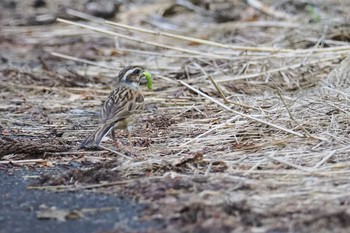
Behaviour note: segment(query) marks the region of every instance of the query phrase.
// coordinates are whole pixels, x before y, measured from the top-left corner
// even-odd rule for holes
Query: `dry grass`
[[[9,69],[1,72],[1,109],[14,109],[1,112],[2,134],[36,136],[45,135],[53,129],[64,133],[62,139],[76,146],[95,128],[101,103],[109,92],[114,70],[126,65],[137,64],[147,67],[154,76],[154,91],[144,91],[147,103],[147,109],[134,129],[132,147],[125,145],[116,152],[110,149],[104,156],[92,153],[81,154],[78,158],[101,163],[116,155],[118,164],[106,170],[119,173],[117,178],[126,183],[115,182],[124,189],[108,189],[103,191],[116,192],[144,187],[139,182],[147,184],[157,181],[172,179],[192,180],[205,179],[209,186],[178,193],[166,193],[178,197],[178,202],[188,206],[198,202],[213,206],[244,201],[257,219],[261,218],[260,224],[243,224],[241,231],[249,229],[253,232],[261,232],[287,225],[303,226],[320,217],[321,209],[343,211],[348,202],[350,163],[348,157],[350,151],[349,140],[349,103],[348,98],[350,66],[350,45],[330,39],[329,30],[319,24],[290,27],[294,19],[285,20],[286,25],[271,21],[268,28],[257,26],[239,29],[235,39],[242,42],[235,44],[214,42],[210,35],[218,29],[209,23],[204,31],[200,30],[185,35],[209,36],[208,40],[179,36],[175,33],[168,33],[145,26],[130,27],[122,22],[117,25],[71,11],[70,13],[91,20],[83,23],[59,19],[59,24],[45,27],[46,33],[31,27],[2,29],[6,37],[14,33],[25,44],[44,44],[43,49],[60,58],[49,57],[59,65],[52,65],[54,70],[31,71],[33,76],[26,75],[24,70]],[[56,46],[57,39],[76,38],[93,43],[106,40],[107,46],[94,47],[93,55],[78,56],[69,52],[70,47],[65,44]],[[74,149],[63,155],[49,153],[47,160],[56,165],[75,158],[81,152]],[[74,71],[67,82],[67,72],[56,68],[64,65],[74,66]],[[164,211],[162,217],[154,213],[152,218],[179,218]],[[160,205],[171,205],[171,200],[164,197],[158,199]],[[328,22],[334,35],[340,23]],[[142,201],[149,202],[150,198],[130,192]],[[109,185],[103,184],[86,188],[105,188]],[[103,146],[113,148],[111,141],[106,141]],[[300,30],[305,31],[303,37],[296,38]],[[46,79],[54,81],[55,85],[47,85]],[[76,186],[65,186],[69,191]],[[181,29],[190,32],[193,27]],[[107,43],[116,44],[115,49]],[[240,214],[243,210],[237,207]]]

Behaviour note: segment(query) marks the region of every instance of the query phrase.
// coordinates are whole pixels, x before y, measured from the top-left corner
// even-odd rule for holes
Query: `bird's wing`
[[[111,121],[116,122],[129,117],[133,115],[142,111],[144,104],[144,100],[143,95],[135,90],[122,86],[120,86],[113,90],[110,94],[104,103],[101,115],[102,122],[109,122]]]

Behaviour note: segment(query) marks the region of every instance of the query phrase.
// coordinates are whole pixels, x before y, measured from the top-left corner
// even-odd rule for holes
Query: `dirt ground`
[[[315,1],[293,0],[250,0],[210,1],[204,0],[164,1],[72,0],[68,1],[40,0],[21,1],[5,0],[0,5],[0,232],[97,232],[101,233],[134,232],[252,232],[260,233],[309,232],[350,232],[349,92],[350,81],[350,2],[346,0]],[[139,120],[133,124],[130,142],[125,132],[117,132],[117,143],[105,137],[99,150],[79,150],[79,144],[97,128],[102,103],[113,88],[115,78],[119,70],[127,65],[142,65],[153,75],[154,90],[142,89],[147,104]]]

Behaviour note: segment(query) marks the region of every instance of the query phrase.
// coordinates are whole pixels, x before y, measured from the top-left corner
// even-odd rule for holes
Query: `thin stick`
[[[229,103],[233,105],[234,105],[247,109],[252,109],[260,111],[262,109],[255,107],[251,106],[234,101],[230,100],[229,99]]]
[[[99,145],[99,147],[105,150],[109,151],[118,155],[129,160],[131,159],[131,158],[117,151],[101,145]]]
[[[178,35],[170,33],[164,32],[153,31],[141,28],[131,26],[124,24],[108,21],[77,11],[69,9],[67,13],[74,16],[91,21],[99,23],[104,23],[112,25],[130,30],[136,31],[175,38],[188,41],[192,41],[200,44],[204,44],[212,46],[234,50],[243,51],[259,52],[282,53],[292,53],[294,57],[296,53],[302,54],[305,53],[309,53],[311,49],[302,49],[296,50],[279,48],[267,47],[261,47],[237,46],[224,44],[212,41],[205,40],[191,37]],[[300,25],[283,22],[257,21],[259,22],[240,22],[236,24],[230,24],[236,27],[268,27],[299,28],[302,26]],[[335,52],[338,51],[346,51],[350,50],[350,46],[346,45],[344,46],[333,47],[327,48],[320,48],[313,50],[313,53]],[[23,29],[19,28],[14,29],[17,31],[22,31],[26,32],[28,30],[36,32],[37,28],[31,27],[27,27]],[[4,31],[11,33],[15,30],[11,27],[5,27]]]
[[[225,122],[218,125],[217,126],[210,129],[203,133],[188,141],[180,145],[179,147],[182,147],[192,142],[197,140],[202,137],[210,133],[211,132],[223,127],[224,126],[233,121],[238,119],[239,117],[240,116],[235,116],[230,119],[226,121]]]
[[[281,93],[281,90],[279,88],[275,88],[277,89],[277,93],[286,109],[291,120],[295,122],[305,133],[308,137],[312,137],[312,135],[298,122],[297,122],[291,113],[288,106],[287,105]]]
[[[304,137],[306,136],[302,134],[289,129],[285,128],[281,126],[276,125],[266,121],[253,117],[240,112],[236,111],[221,103],[211,97],[196,89],[184,82],[180,80],[178,81],[183,85],[187,87],[193,91],[199,94],[213,102],[227,110],[236,114],[247,118],[258,122],[272,127],[300,137]]]
[[[123,185],[128,183],[130,181],[115,181],[117,182],[112,182],[100,184],[96,184],[81,186],[78,187],[70,185],[64,186],[28,186],[27,189],[34,190],[49,190],[72,191],[76,191],[80,190],[97,188],[114,186],[119,185]]]
[[[250,173],[260,166],[262,163],[262,161],[260,161],[257,163],[247,171],[245,171],[247,172],[242,175],[246,176],[250,174],[248,173]]]
[[[75,57],[59,53],[55,52],[51,52],[51,55],[58,57],[64,58],[66,59],[75,61],[80,62],[87,64],[96,66],[108,69],[119,70],[121,69],[121,67],[109,66],[103,65],[95,62],[89,61],[91,60],[82,59]],[[181,68],[173,67],[160,67],[158,66],[154,67],[148,66],[148,68],[160,70],[158,69],[175,70],[177,70]],[[168,55],[170,56],[168,57],[176,57],[174,56]],[[184,56],[181,57],[185,57],[185,54]],[[189,57],[187,56],[186,56],[187,58]],[[122,51],[121,49],[120,51]],[[157,77],[159,77],[158,75]]]
[[[292,163],[288,161],[284,160],[280,158],[277,158],[273,156],[270,154],[265,156],[270,159],[278,162],[295,168],[302,171],[311,173],[312,171],[309,169]]]
[[[105,23],[121,28],[129,30],[161,36],[183,40],[197,43],[202,44],[228,49],[242,51],[259,52],[282,53],[307,53],[311,50],[307,49],[301,49],[297,50],[289,49],[279,49],[271,47],[259,47],[239,46],[229,45],[207,40],[186,36],[165,32],[154,31],[142,28],[132,26],[120,23],[105,20]],[[350,50],[350,46],[340,46],[342,47],[330,48],[322,48],[316,49],[312,52],[342,51]],[[256,22],[259,23],[261,22]]]
[[[287,49],[278,49],[266,47],[260,47],[258,48],[254,47],[242,46],[238,46],[228,45],[212,41],[197,38],[179,35],[174,34],[165,32],[154,31],[146,29],[136,27],[120,23],[118,23],[110,21],[105,21],[105,23],[118,27],[126,29],[140,32],[145,33],[172,38],[203,44],[209,45],[217,47],[229,49],[242,51],[263,52],[273,52],[271,53],[280,52],[292,52],[295,50]]]
[[[252,170],[254,171],[250,171],[250,173],[263,174],[269,174],[273,176],[276,175],[310,175],[310,171],[306,172],[301,171],[297,170],[292,171],[280,170]],[[311,172],[312,175],[325,176],[327,176],[339,174],[349,174],[350,172],[350,170],[341,170],[343,171],[338,171],[320,172]],[[240,170],[236,169],[238,170],[231,170],[232,173],[243,173],[243,174],[247,172],[247,170]]]
[[[4,161],[0,161],[0,164],[27,164],[42,163],[47,161],[43,159],[28,159],[26,160],[16,160]]]
[[[212,162],[210,162],[204,174],[204,176],[209,176],[212,166]]]
[[[309,53],[311,49],[301,49],[297,50],[289,49],[278,49],[271,47],[261,47],[237,46],[224,44],[217,42],[202,39],[186,36],[174,34],[172,33],[155,31],[142,28],[114,22],[112,21],[102,20],[99,18],[77,11],[70,9],[67,13],[83,19],[93,21],[99,23],[105,23],[117,27],[129,30],[134,31],[172,38],[203,44],[228,49],[242,51],[260,52],[281,53]],[[350,50],[350,46],[339,46],[341,47],[325,48],[321,48],[313,50],[314,53],[319,53],[335,51],[345,51]],[[274,26],[282,22],[256,22],[252,23],[250,22],[248,23],[240,23],[239,25],[244,27],[251,26]],[[301,26],[295,24],[287,26],[285,22],[283,22],[283,25],[278,25],[276,26],[285,27],[295,27],[299,28]]]
[[[328,155],[327,155],[312,168],[316,169],[318,168],[322,165],[336,153],[336,150],[331,151]]]
[[[208,78],[212,83],[219,93],[223,100],[224,100],[225,104],[228,104],[229,102],[225,96],[221,88],[220,87],[213,79],[210,75],[207,76]]]
[[[90,61],[85,59],[82,59],[75,57],[63,54],[55,52],[51,52],[51,55],[54,56],[66,59],[75,61],[80,62],[87,64],[96,66],[108,69],[112,69],[119,70],[119,69],[114,67],[98,64],[100,63]]]
[[[291,171],[283,170],[252,170],[248,172],[251,174],[265,174],[274,176],[277,175],[311,175],[309,174],[311,173],[302,171],[296,170]],[[234,170],[231,170],[232,173],[240,173],[244,174],[248,171],[247,170],[243,170],[238,169]],[[349,171],[346,173],[350,173],[350,171]],[[317,174],[319,174],[318,172]]]
[[[84,28],[94,31],[99,32],[117,37],[123,38],[129,40],[130,40],[141,43],[151,45],[158,47],[174,50],[186,53],[194,54],[198,55],[220,59],[229,59],[231,58],[210,53],[203,53],[198,51],[187,49],[171,46],[158,43],[154,42],[145,41],[140,39],[136,39],[135,37],[129,36],[111,31],[104,29],[99,28],[88,25],[83,24],[59,18],[57,18],[57,21],[60,22]]]
[[[30,85],[24,85],[18,84],[6,83],[6,86],[9,86],[17,88],[40,90],[61,91],[59,90],[62,90],[76,92],[92,92],[103,94],[107,94],[111,92],[107,90],[98,89],[94,88],[88,88],[70,87],[50,87],[46,86]],[[0,83],[0,86],[5,86],[3,83]]]
[[[292,52],[295,50],[287,49],[279,49],[267,47],[261,47],[259,48],[243,46],[236,46],[228,45],[217,42],[186,36],[174,34],[172,33],[155,31],[142,28],[128,25],[111,21],[105,20],[104,21],[96,17],[77,11],[69,9],[69,12],[67,9],[67,13],[74,16],[87,20],[93,21],[99,23],[104,23],[132,31],[135,31],[159,36],[163,36],[171,38],[178,39],[186,41],[209,45],[217,47],[235,50],[246,51],[250,51],[273,52]]]
[[[74,154],[72,155],[79,154],[98,154],[109,153],[106,151],[70,151],[66,152],[45,152],[45,155],[51,156],[58,155],[69,155]],[[100,158],[103,159],[107,159],[105,158]]]

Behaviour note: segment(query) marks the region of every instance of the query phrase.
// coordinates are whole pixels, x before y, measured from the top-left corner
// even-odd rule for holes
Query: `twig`
[[[117,182],[112,182],[100,184],[96,184],[81,186],[75,186],[71,185],[63,186],[28,186],[27,189],[34,190],[44,190],[67,191],[75,191],[88,189],[92,189],[97,188],[114,186],[119,185],[123,185],[128,183],[130,181],[115,181]]]
[[[228,104],[229,102],[225,96],[221,88],[220,87],[213,79],[210,75],[207,76],[208,78],[212,83],[219,93],[223,100],[224,100],[225,104]]]
[[[247,171],[245,171],[247,172],[242,175],[246,176],[252,172],[254,170],[259,167],[262,163],[262,161],[260,161],[253,166]]]
[[[47,161],[43,159],[27,159],[25,160],[16,160],[4,161],[0,161],[0,164],[29,164],[42,163]]]
[[[303,125],[298,122],[297,121],[293,116],[289,109],[289,108],[286,103],[281,93],[281,91],[277,86],[277,93],[286,109],[291,120],[295,122],[298,126],[299,127],[304,131],[305,135],[306,135],[310,138],[312,138],[323,141],[327,141],[326,139],[318,137],[316,137],[310,134],[303,126]]]
[[[297,170],[292,171],[284,170],[252,170],[254,171],[250,171],[250,173],[259,174],[268,174],[273,176],[276,175],[307,175],[327,176],[339,174],[349,174],[350,172],[350,170],[335,171],[323,172],[309,172],[311,171],[306,172]],[[236,169],[238,170],[231,170],[231,172],[236,173],[243,173],[243,174],[247,172],[247,170],[242,170]]]
[[[0,87],[10,86],[11,87],[27,89],[40,90],[58,91],[62,91],[62,90],[66,91],[70,91],[83,93],[88,92],[93,92],[103,94],[107,94],[111,92],[108,90],[97,89],[96,87],[94,88],[87,88],[69,87],[53,87],[34,85],[25,85],[9,83],[7,82],[6,84],[0,83]]]
[[[106,151],[69,151],[67,152],[47,152],[43,155],[46,156],[57,156],[55,155],[63,156],[68,155],[85,154],[97,154],[110,153]]]
[[[277,158],[270,154],[266,155],[266,157],[270,159],[286,165],[293,167],[297,169],[305,172],[311,172],[309,173],[313,172],[308,168],[303,167],[292,163],[287,161],[280,158]]]
[[[209,176],[212,166],[212,164],[214,163],[210,162],[204,174],[204,176]]]
[[[301,49],[297,50],[268,47],[259,47],[239,46],[229,45],[217,42],[202,39],[186,36],[174,34],[172,33],[155,31],[138,27],[128,25],[111,21],[105,20],[77,11],[70,9],[67,13],[75,16],[80,18],[92,21],[99,23],[104,23],[128,30],[151,34],[159,36],[163,36],[171,38],[177,39],[208,45],[226,49],[242,51],[259,52],[282,53],[308,53],[311,51],[308,49]],[[257,26],[270,27],[274,26],[283,27],[290,27],[299,28],[299,25],[291,24],[288,25],[284,22],[261,22],[260,21],[256,22],[242,23],[246,26]],[[350,50],[350,46],[346,45],[346,46],[327,48],[312,49],[314,53],[320,53],[334,51],[346,51]],[[251,0],[250,4],[254,5],[259,8],[257,4],[253,4],[255,0]],[[242,25],[241,21],[238,25]]]
[[[307,172],[296,170],[291,171],[287,170],[274,170],[270,169],[272,170],[250,170],[249,173],[254,174],[265,174],[274,176],[277,175],[310,175],[310,172]],[[238,173],[243,174],[247,173],[247,170],[235,169],[236,170],[231,170],[232,173]],[[350,173],[350,171],[346,172],[349,173]],[[321,173],[317,173],[318,175]],[[311,173],[314,174],[316,173]]]
[[[192,142],[197,140],[202,137],[210,133],[211,132],[223,127],[224,126],[233,121],[238,119],[241,116],[235,116],[221,124],[218,125],[199,135],[192,139],[180,145],[180,147],[182,147]]]
[[[317,169],[318,168],[322,165],[336,153],[336,150],[331,151],[328,155],[327,155],[313,167],[313,169]]]
[[[57,21],[60,22],[85,28],[90,30],[102,33],[114,36],[114,37],[118,37],[133,41],[140,43],[151,45],[158,47],[174,50],[181,52],[199,55],[207,57],[215,58],[220,59],[231,59],[228,57],[222,56],[210,53],[205,53],[193,50],[182,48],[167,45],[154,42],[147,41],[135,38],[136,37],[129,36],[111,31],[105,29],[101,29],[96,27],[67,20],[59,18],[57,18]]]
[[[99,145],[99,147],[105,150],[109,151],[118,155],[129,160],[131,160],[131,158],[117,151],[101,145]]]
[[[55,52],[51,52],[51,55],[54,56],[66,59],[75,61],[80,62],[87,64],[96,66],[108,69],[112,69],[119,70],[118,68],[110,66],[103,65],[96,62],[94,62],[84,59],[82,59],[75,57],[63,54]]]
[[[150,34],[158,36],[163,36],[176,39],[203,44],[223,48],[235,50],[245,51],[276,52],[292,52],[295,50],[287,49],[280,49],[265,47],[256,48],[254,47],[240,46],[236,46],[228,45],[217,42],[186,36],[165,32],[155,31],[138,27],[128,25],[111,21],[106,20],[102,20],[93,16],[77,11],[69,9],[69,12],[67,9],[67,13],[74,16],[87,20],[93,21],[99,23],[105,23],[117,27],[133,31]]]

